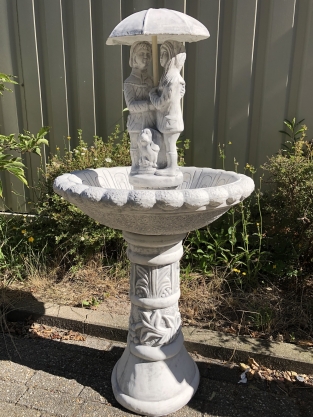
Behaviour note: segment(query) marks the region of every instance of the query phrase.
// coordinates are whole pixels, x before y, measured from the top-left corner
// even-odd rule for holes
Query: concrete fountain
[[[182,42],[198,41],[209,37],[207,29],[198,21],[184,14],[166,9],[151,9],[133,14],[124,20],[113,30],[106,44],[131,44],[130,57],[131,74],[124,82],[125,98],[129,112],[127,126],[130,137],[132,166],[83,170],[65,174],[55,179],[54,190],[93,219],[109,227],[122,230],[124,238],[128,244],[128,257],[131,263],[130,286],[131,310],[127,346],[122,356],[115,366],[112,376],[112,388],[117,401],[127,409],[143,415],[160,416],[176,411],[189,401],[197,389],[199,382],[199,370],[184,346],[178,302],[180,295],[180,284],[179,261],[183,254],[182,242],[187,232],[200,228],[211,223],[232,207],[247,198],[254,189],[254,182],[247,176],[229,171],[192,167],[179,167],[177,163],[176,141],[184,127],[180,103],[185,91],[185,83],[180,73],[186,58],[185,48]],[[157,71],[157,43],[161,43],[160,62],[164,72],[159,82]],[[152,58],[154,71],[153,80],[147,71]]]

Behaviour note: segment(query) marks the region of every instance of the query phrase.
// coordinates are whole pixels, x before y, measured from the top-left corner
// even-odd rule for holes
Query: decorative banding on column
[[[179,299],[180,295],[180,290],[177,291],[177,292],[171,295],[164,298],[141,298],[135,295],[130,295],[130,299],[132,303],[140,307],[146,308],[149,309],[161,309],[169,307],[176,303]]]
[[[154,254],[143,254],[138,251],[134,251],[138,248],[129,244],[127,251],[127,255],[130,261],[137,264],[153,266],[158,266],[170,264],[180,260],[183,254],[183,248],[181,242],[178,242],[174,247],[170,247],[167,251],[153,255]]]
[[[153,347],[151,346],[137,345],[131,341],[130,346],[130,350],[132,354],[142,359],[147,360],[152,362],[157,361],[165,360],[170,358],[178,354],[181,349],[183,345],[184,339],[181,330],[178,336],[172,343],[166,345]]]
[[[147,235],[142,235],[130,232],[123,231],[123,236],[126,241],[131,244],[137,246],[141,247],[156,248],[162,248],[168,246],[172,246],[181,241],[185,238],[186,234],[187,233],[183,233],[175,235],[153,235],[155,236]]]

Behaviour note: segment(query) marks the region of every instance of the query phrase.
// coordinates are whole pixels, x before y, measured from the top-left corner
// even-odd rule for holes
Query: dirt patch
[[[182,274],[181,287],[180,309],[184,326],[190,325],[230,333],[234,335],[245,335],[273,340],[302,344],[309,347],[313,346],[313,287],[309,280],[297,289],[281,288],[270,283],[265,283],[259,286],[257,290],[247,292],[235,286],[231,287],[228,280],[219,270],[214,276],[208,277],[198,274],[194,274],[186,276]],[[48,275],[35,275],[23,282],[16,282],[10,285],[11,289],[30,292],[38,301],[95,309],[121,315],[129,315],[130,308],[128,271],[124,272],[115,268],[90,265],[74,272],[51,271]]]

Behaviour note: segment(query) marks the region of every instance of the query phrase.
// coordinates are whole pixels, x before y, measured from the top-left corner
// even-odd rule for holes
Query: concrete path
[[[0,417],[110,417],[133,416],[115,401],[111,388],[110,379],[113,366],[122,354],[125,344],[90,336],[84,341],[57,341],[41,338],[15,337],[0,333]],[[192,352],[202,375],[200,386],[195,396],[188,405],[171,415],[177,417],[198,417],[202,416],[237,417],[266,417],[281,416],[286,417],[313,416],[313,392],[312,388],[301,385],[288,394],[273,382],[253,380],[247,384],[238,384],[240,372],[237,366],[226,365],[219,361],[203,357]]]

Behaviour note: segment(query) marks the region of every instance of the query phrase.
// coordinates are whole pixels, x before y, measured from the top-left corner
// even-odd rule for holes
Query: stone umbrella
[[[205,26],[197,20],[185,14],[175,10],[171,10],[163,8],[157,9],[150,8],[133,14],[121,21],[113,30],[106,42],[107,45],[131,45],[135,42],[140,41],[148,41],[152,43],[153,65],[153,73],[154,85],[157,86],[159,80],[158,73],[158,62],[157,45],[167,41],[190,42],[194,42],[206,39],[210,36],[209,32]]]

